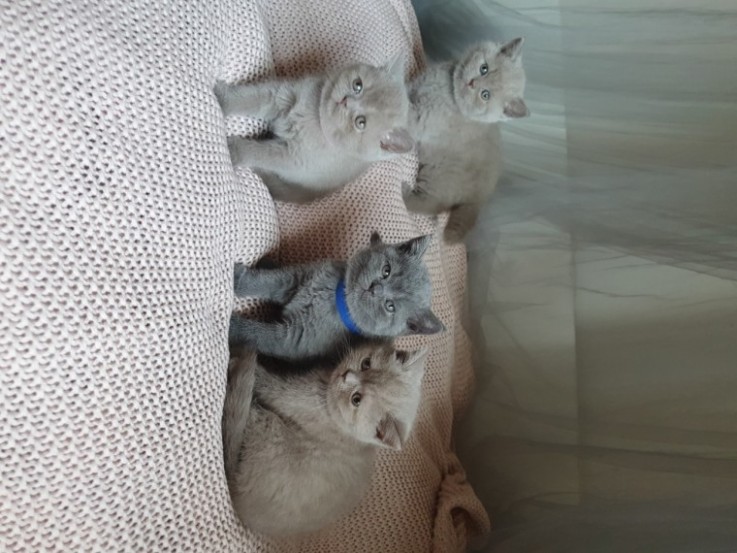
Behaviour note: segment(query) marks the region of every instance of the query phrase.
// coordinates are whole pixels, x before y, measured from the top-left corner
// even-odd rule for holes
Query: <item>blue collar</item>
[[[360,336],[361,332],[357,325],[351,316],[346,302],[345,291],[345,281],[341,278],[338,283],[336,290],[336,307],[341,320],[345,326],[352,334]]]

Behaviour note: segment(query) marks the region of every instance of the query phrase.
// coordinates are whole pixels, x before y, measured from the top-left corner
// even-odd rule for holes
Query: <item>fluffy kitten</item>
[[[407,129],[409,102],[404,77],[402,58],[382,68],[359,63],[322,76],[311,76],[295,80],[276,80],[262,83],[238,85],[217,84],[215,91],[225,115],[237,114],[254,116],[267,120],[272,136],[265,139],[230,137],[228,141],[234,165],[251,166],[264,181],[275,199],[292,202],[307,202],[329,193],[355,179],[373,163],[409,151],[415,145]]]
[[[236,296],[264,298],[282,306],[281,320],[274,322],[255,321],[234,314],[230,326],[230,341],[232,345],[245,345],[267,355],[288,359],[330,356],[350,342],[357,343],[362,338],[388,338],[412,334],[433,334],[445,328],[430,309],[431,287],[429,275],[422,259],[431,239],[431,235],[421,236],[399,244],[384,244],[377,233],[372,233],[370,247],[358,252],[346,262],[332,261],[274,269],[249,268],[236,264],[234,289]]]
[[[258,363],[255,352],[245,352],[241,358],[232,361],[223,419],[223,436],[226,477],[235,511],[243,523],[253,531],[273,535],[285,535],[314,531],[347,514],[358,504],[369,486],[377,446],[399,450],[407,440],[413,425],[420,399],[421,380],[424,371],[425,351],[396,351],[386,344],[364,346],[352,351],[336,366],[310,369],[283,374],[267,370]]]
[[[423,213],[436,214],[450,209],[450,215],[445,231],[445,239],[451,243],[461,241],[475,223],[481,206],[493,194],[501,169],[500,136],[497,122],[507,119],[525,117],[529,113],[524,101],[525,74],[521,61],[522,37],[503,45],[489,42],[478,45],[469,50],[461,60],[432,65],[410,85],[412,133],[418,144],[419,170],[415,188],[403,184],[403,196],[409,210]]]

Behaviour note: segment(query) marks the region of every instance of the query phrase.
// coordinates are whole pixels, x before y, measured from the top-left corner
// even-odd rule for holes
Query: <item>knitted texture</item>
[[[417,163],[411,156],[379,165],[342,191],[310,206],[274,205],[261,181],[248,169],[232,170],[225,142],[225,133],[252,134],[264,128],[262,122],[234,118],[225,123],[211,90],[216,79],[251,81],[272,74],[298,74],[356,60],[378,63],[404,51],[416,72],[422,46],[410,2],[401,0],[229,1],[195,2],[0,0],[0,537],[1,551],[146,551],[361,552],[462,551],[468,534],[487,530],[488,521],[450,448],[453,417],[469,401],[472,379],[468,342],[459,322],[465,278],[465,250],[440,246],[436,221],[408,215],[401,201],[400,182],[413,179]],[[284,263],[347,256],[367,243],[374,228],[389,242],[432,231],[437,236],[426,257],[434,284],[434,308],[450,331],[434,337],[406,339],[408,345],[431,345],[416,431],[404,451],[380,454],[371,492],[353,515],[312,537],[288,541],[264,539],[242,528],[231,509],[222,467],[221,420],[228,357],[227,326],[232,306],[233,261],[252,263],[269,252]]]

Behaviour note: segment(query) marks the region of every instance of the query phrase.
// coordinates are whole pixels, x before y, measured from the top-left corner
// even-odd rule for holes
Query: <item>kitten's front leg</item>
[[[426,214],[437,214],[445,210],[440,201],[423,190],[419,182],[413,189],[405,180],[402,184],[402,195],[406,206],[409,211]]]
[[[293,160],[285,143],[275,139],[260,140],[231,136],[227,140],[232,162],[234,166],[243,166],[270,171],[277,171],[281,168],[287,167],[293,165]]]
[[[478,217],[480,210],[479,204],[461,204],[452,208],[444,231],[444,237],[447,242],[451,244],[459,243],[463,240],[473,227]]]
[[[226,397],[224,405],[223,422],[223,438],[225,469],[229,484],[236,478],[239,455],[243,441],[244,432],[247,425],[255,379],[256,353],[252,351],[247,351],[237,358],[233,358],[230,362]]]
[[[266,299],[277,303],[284,304],[292,297],[298,285],[298,278],[291,270],[282,268],[272,269],[252,268],[236,262],[234,270],[234,294],[239,297],[252,297]]]
[[[234,313],[231,316],[229,327],[229,346],[243,346],[258,351],[259,335],[267,330],[268,324],[260,321],[256,321]]]
[[[230,346],[245,345],[263,354],[288,359],[296,359],[306,356],[301,347],[303,330],[286,324],[278,323],[268,323],[247,318],[235,314],[231,316],[229,331],[229,342]]]
[[[218,81],[215,86],[214,91],[223,112],[226,117],[230,115],[246,115],[266,119],[272,119],[277,116],[279,109],[278,95],[279,85],[271,82],[248,84],[230,84]]]

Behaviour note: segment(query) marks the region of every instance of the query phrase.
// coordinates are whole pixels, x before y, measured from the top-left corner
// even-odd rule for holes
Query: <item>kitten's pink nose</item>
[[[345,95],[339,104],[340,105],[344,107],[348,106],[347,105],[347,101],[348,97],[346,96]]]
[[[468,86],[472,88],[474,88],[474,79],[472,79],[468,82]]]

